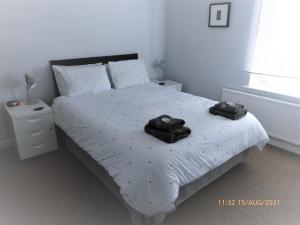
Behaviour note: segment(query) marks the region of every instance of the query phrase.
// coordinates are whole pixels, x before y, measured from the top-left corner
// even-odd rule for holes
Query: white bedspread
[[[170,212],[174,207],[174,203],[178,195],[180,186],[190,183],[249,147],[256,146],[262,150],[269,139],[264,129],[254,116],[249,113],[243,119],[235,121],[209,114],[208,108],[217,102],[188,94],[166,89],[153,84],[148,85],[116,90],[112,90],[92,95],[88,95],[74,98],[62,97],[56,98],[53,105],[56,124],[60,127],[82,148],[87,152],[101,165],[105,168],[119,186],[123,197],[130,206],[146,216],[151,216],[161,213]],[[184,119],[187,126],[191,128],[192,134],[186,139],[182,140],[175,144],[167,144],[145,133],[144,126],[149,119],[165,114]]]

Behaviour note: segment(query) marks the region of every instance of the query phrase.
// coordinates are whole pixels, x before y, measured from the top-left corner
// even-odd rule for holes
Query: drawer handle
[[[34,136],[37,136],[42,134],[43,132],[43,130],[38,130],[40,131],[31,132],[30,134]]]
[[[43,144],[38,144],[33,146],[33,148],[38,149],[39,149],[45,146],[45,143],[41,143]]]
[[[31,123],[35,123],[41,120],[41,118],[39,117],[35,117],[37,118],[28,118],[27,121]]]

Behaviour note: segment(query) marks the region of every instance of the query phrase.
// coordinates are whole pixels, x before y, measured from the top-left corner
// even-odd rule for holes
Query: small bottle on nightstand
[[[16,142],[16,146],[21,160],[29,158],[38,155],[51,151],[58,149],[57,142],[54,121],[54,117],[52,109],[45,103],[40,100],[36,104],[30,105],[26,105],[25,102],[20,102],[20,105],[14,107],[10,107],[7,105],[4,106],[11,120],[11,123],[14,131]]]

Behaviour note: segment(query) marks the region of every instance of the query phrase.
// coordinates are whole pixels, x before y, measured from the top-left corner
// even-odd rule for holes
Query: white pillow
[[[109,67],[110,73],[114,87],[117,89],[135,86],[140,85],[142,85],[150,82],[148,73],[145,64],[143,60],[126,60],[128,61],[109,62]]]
[[[55,66],[57,65],[52,66],[59,91],[62,96],[70,97],[83,95],[84,94],[95,93],[111,89],[111,85],[106,71],[106,67],[101,64],[87,64],[89,65],[71,66]]]

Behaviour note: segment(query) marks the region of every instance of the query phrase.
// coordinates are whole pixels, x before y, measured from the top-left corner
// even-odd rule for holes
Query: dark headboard
[[[53,65],[70,66],[82,65],[100,63],[106,64],[109,62],[114,61],[118,61],[131,60],[138,59],[138,54],[136,53],[131,54],[118,55],[108,56],[93,57],[85,58],[70,59],[56,60],[51,60],[50,62],[51,70],[53,75],[54,83],[55,81],[55,86],[56,96],[59,96],[59,92],[57,86],[57,85],[52,67]]]

